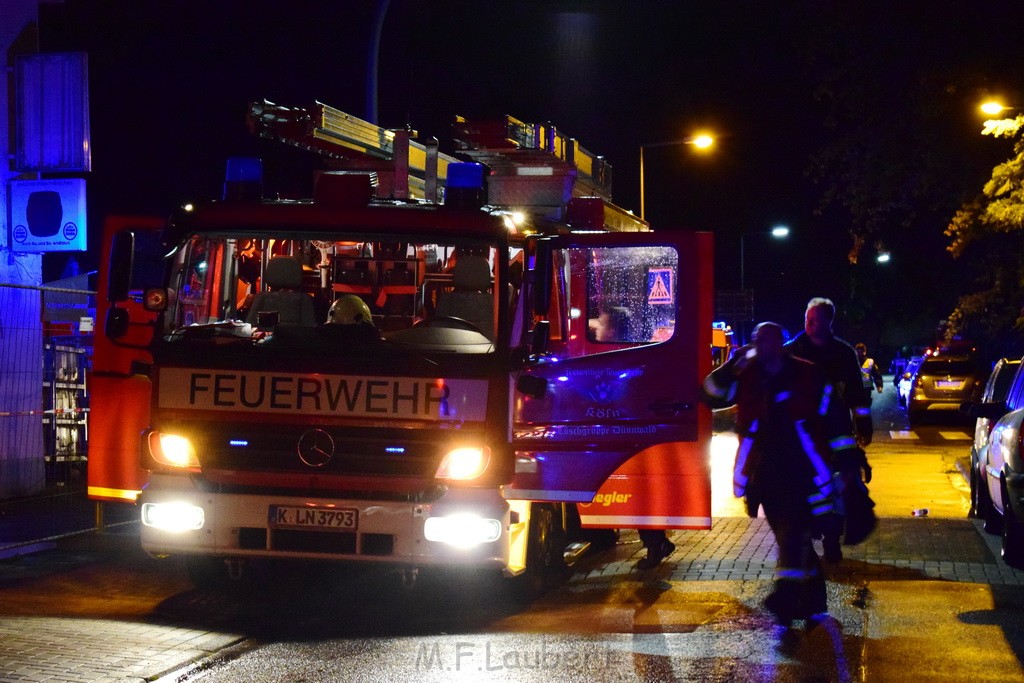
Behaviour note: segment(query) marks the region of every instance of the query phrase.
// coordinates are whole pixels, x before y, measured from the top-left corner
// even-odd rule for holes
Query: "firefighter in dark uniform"
[[[864,450],[872,441],[871,394],[864,389],[859,359],[853,347],[833,335],[832,326],[835,315],[835,306],[830,299],[817,297],[809,301],[806,309],[804,330],[785,346],[790,354],[809,361],[821,368],[835,395],[845,408],[858,448],[851,449],[836,459],[834,465],[844,478],[860,478],[863,470],[865,482],[870,482],[871,472]],[[843,529],[841,523],[823,534],[823,548],[825,559],[831,562],[838,562],[842,559],[841,538]]]
[[[764,603],[780,624],[788,626],[796,619],[808,619],[827,611],[826,584],[811,540],[821,521],[834,513],[835,476],[830,462],[836,453],[855,446],[847,418],[834,400],[822,371],[811,363],[784,353],[782,327],[766,321],[754,328],[754,347],[742,347],[729,362],[714,370],[703,382],[702,397],[713,409],[737,405],[736,430],[740,439],[734,470],[734,495],[744,496],[748,514],[755,518],[762,507],[778,546],[775,587]]]

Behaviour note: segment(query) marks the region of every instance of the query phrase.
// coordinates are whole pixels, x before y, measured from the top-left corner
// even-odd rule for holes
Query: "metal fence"
[[[0,283],[0,555],[7,549],[91,530],[108,523],[119,523],[132,517],[130,507],[88,501],[86,491],[89,415],[88,371],[91,363],[93,290],[56,286],[37,287]]]

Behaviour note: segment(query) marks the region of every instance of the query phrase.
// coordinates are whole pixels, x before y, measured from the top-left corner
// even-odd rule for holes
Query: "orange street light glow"
[[[985,115],[995,116],[1001,113],[1003,110],[1008,108],[996,101],[987,101],[980,105],[980,109]]]

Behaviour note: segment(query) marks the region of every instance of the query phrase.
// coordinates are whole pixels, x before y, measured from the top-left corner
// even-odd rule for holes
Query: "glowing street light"
[[[981,104],[979,108],[981,112],[989,116],[996,116],[1002,113],[1002,112],[1012,108],[1004,106],[1002,103],[994,100],[990,100]]]
[[[640,146],[639,160],[640,200],[640,218],[645,220],[645,174],[644,151],[647,148],[681,145],[692,145],[701,152],[705,152],[711,149],[714,145],[715,141],[714,137],[706,133],[702,133],[697,135],[681,139],[661,142],[649,143]]]

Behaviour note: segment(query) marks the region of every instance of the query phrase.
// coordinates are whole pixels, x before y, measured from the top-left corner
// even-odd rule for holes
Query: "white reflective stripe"
[[[819,415],[823,416],[827,414],[829,408],[832,390],[832,385],[826,385],[823,391],[821,401],[819,407]]]
[[[776,570],[775,574],[777,578],[782,579],[800,581],[804,581],[809,580],[817,576],[817,571],[813,569],[806,569],[786,568]]]
[[[841,436],[843,437],[838,437],[830,441],[830,446],[835,450],[840,450],[856,447],[856,440],[850,436]]]
[[[805,429],[805,420],[797,420],[795,426],[797,431],[805,452],[808,456],[816,473],[815,482],[819,489],[825,490],[828,483],[831,479],[832,475],[830,468],[826,464],[825,460],[818,451],[813,440]]]
[[[597,492],[591,491],[547,490],[532,490],[509,487],[503,490],[504,497],[509,500],[550,500],[583,503],[591,503]]]
[[[584,514],[581,511],[580,518],[582,525],[591,524],[614,525],[629,528],[634,528],[644,526],[667,527],[681,527],[710,528],[712,521],[711,517],[656,516],[609,515],[591,514]]]
[[[787,390],[783,390],[785,391],[781,391],[775,395],[774,399],[776,403],[780,403],[787,400],[791,397],[791,392]]]
[[[857,407],[855,410],[855,414],[859,417],[870,416],[871,414],[870,408],[864,407]]]

